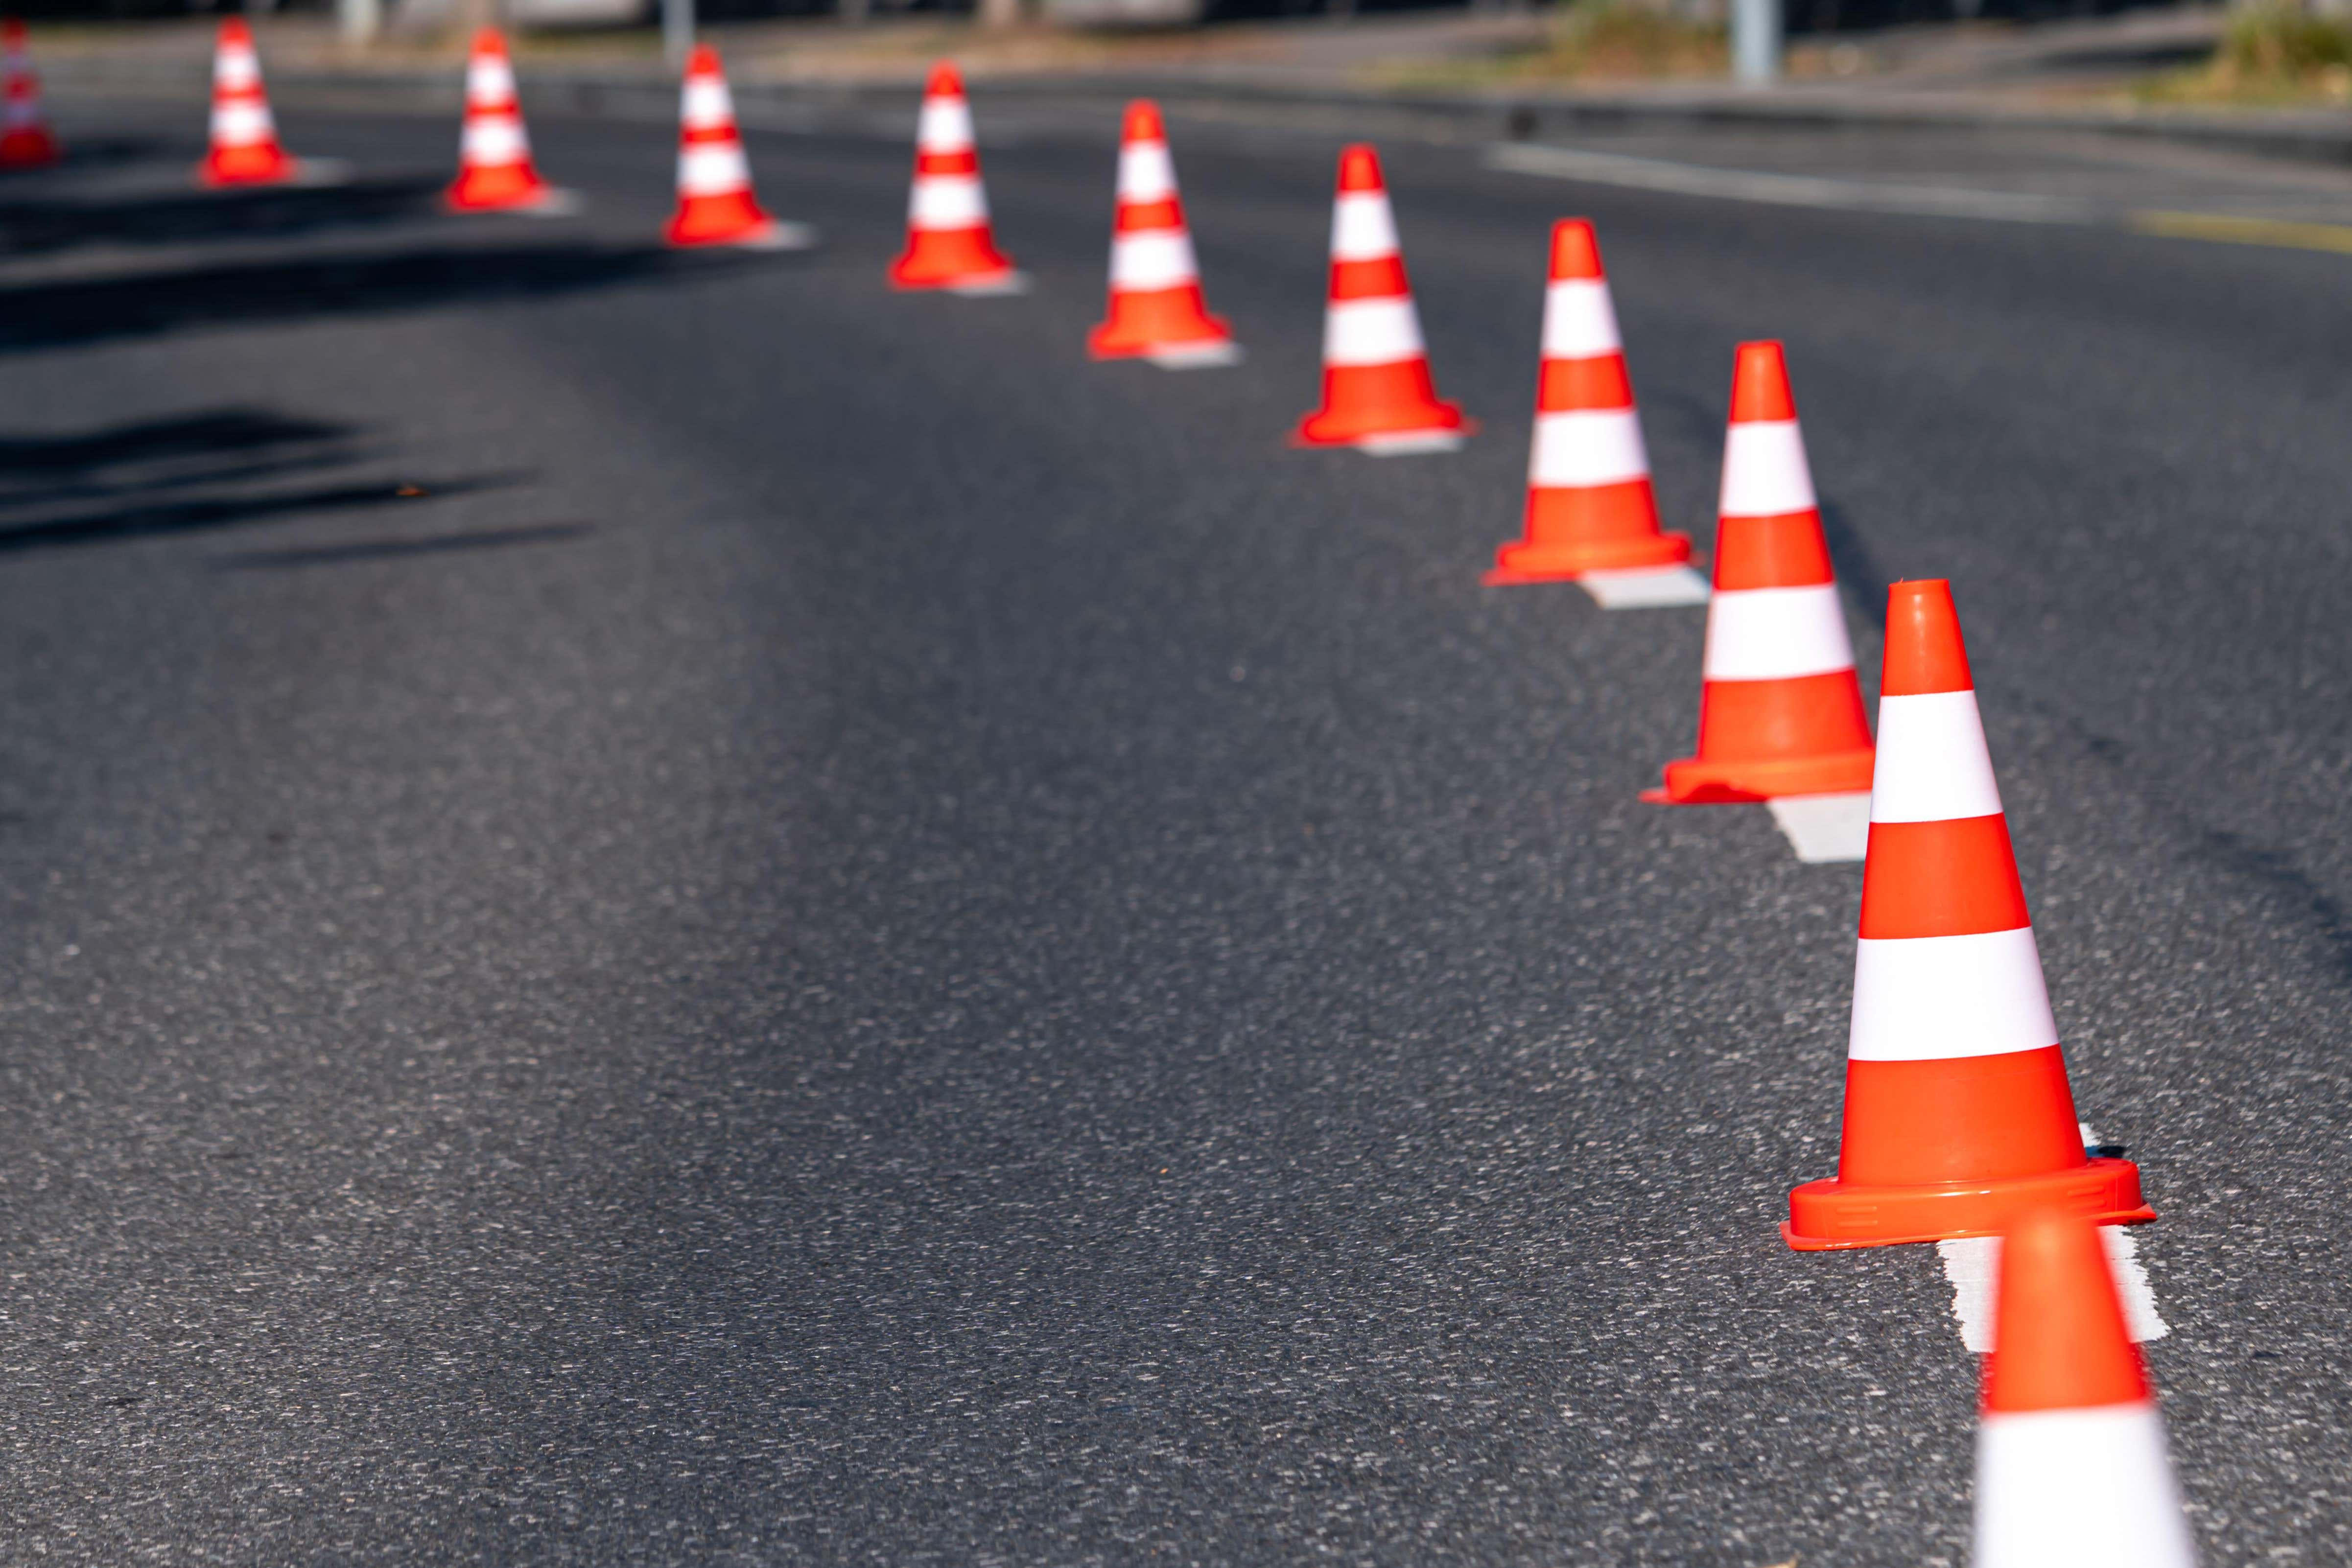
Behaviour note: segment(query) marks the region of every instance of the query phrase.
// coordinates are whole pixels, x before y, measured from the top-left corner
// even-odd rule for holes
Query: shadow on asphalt
[[[305,513],[402,504],[519,483],[521,475],[485,475],[419,481],[335,476],[367,457],[348,425],[248,408],[230,408],[52,435],[0,439],[0,554],[221,528]],[[257,480],[299,475],[313,481],[302,488],[254,494],[247,488]]]
[[[407,504],[420,499],[473,493],[520,483],[522,475],[492,475],[429,480],[421,484],[373,481],[252,497],[205,497],[54,518],[15,528],[0,525],[0,555],[58,546],[79,545],[215,528],[310,512]]]
[[[1818,497],[1818,507],[1833,573],[1848,608],[1884,635],[1885,628],[1887,591],[1892,581],[1842,507],[1827,497]]]
[[[383,538],[311,548],[248,552],[221,558],[213,563],[216,570],[276,570],[393,559],[544,543],[565,542],[590,535],[593,527],[583,523],[556,523],[401,538]]]
[[[447,246],[367,256],[322,256],[251,262],[90,279],[47,279],[0,288],[0,350],[41,349],[244,323],[356,315],[507,298],[555,296],[630,285],[704,279],[753,267],[790,262],[791,254],[680,252],[658,247],[531,246]]]
[[[332,187],[278,187],[215,192],[194,189],[131,198],[26,199],[0,187],[0,247],[14,256],[43,254],[83,245],[156,245],[293,236],[341,228],[414,221],[438,214],[442,180],[414,178],[364,180]]]

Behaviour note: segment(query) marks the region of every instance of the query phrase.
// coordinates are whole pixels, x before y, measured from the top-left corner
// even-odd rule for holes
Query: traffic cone
[[[1872,777],[1872,740],[1780,346],[1769,341],[1741,344],[1738,352],[1723,472],[1696,756],[1664,765],[1663,787],[1643,796],[1658,804],[1720,803],[1869,789]]]
[[[515,211],[548,212],[571,207],[567,195],[542,181],[532,160],[505,40],[496,28],[483,28],[475,36],[467,67],[459,173],[445,196],[447,206],[459,212]]]
[[[61,157],[59,148],[41,112],[38,80],[28,61],[26,27],[20,19],[10,17],[0,23],[0,68],[5,68],[5,108],[0,108],[0,168],[31,168],[54,163]]]
[[[2097,1561],[2146,1568],[2193,1568],[2195,1557],[2168,1452],[2164,1427],[2137,1347],[2130,1341],[2108,1260],[2095,1226],[2077,1215],[2040,1207],[2019,1216],[2002,1243],[1994,1349],[1985,1359],[1978,1443],[1972,1568],[2075,1568]]]
[[[207,157],[197,172],[202,183],[217,186],[284,183],[298,177],[299,163],[279,145],[249,27],[242,17],[232,16],[222,21],[217,35]]]
[[[1110,267],[1108,319],[1090,332],[1087,347],[1097,359],[1141,357],[1168,369],[1232,364],[1241,358],[1227,324],[1207,313],[1160,110],[1150,99],[1129,104],[1123,127]]]
[[[668,244],[678,246],[725,246],[761,249],[797,248],[811,243],[808,232],[798,225],[778,224],[758,204],[734,114],[730,94],[719,55],[709,45],[698,45],[691,50],[684,76],[681,102],[681,138],[677,177],[678,205],[665,232]]]
[[[1591,572],[1670,567],[1689,559],[1692,544],[1685,534],[1662,533],[1642,435],[1608,284],[1591,224],[1584,219],[1562,219],[1554,225],[1542,337],[1542,361],[1522,540],[1501,547],[1486,582],[1497,585],[1571,579]]]
[[[888,268],[889,283],[901,289],[940,289],[969,295],[1019,293],[1027,281],[995,246],[976,147],[972,119],[960,74],[952,64],[940,61],[929,73],[919,122],[915,171],[910,192],[908,247]]]
[[[1377,152],[1370,145],[1355,144],[1341,152],[1335,204],[1324,347],[1323,404],[1306,417],[1293,436],[1295,445],[1350,446],[1378,454],[1454,450],[1476,426],[1454,405],[1437,399]]]
[[[1795,1188],[1782,1234],[1792,1248],[1813,1250],[2000,1234],[2024,1210],[2047,1204],[2105,1224],[2152,1219],[2132,1162],[2086,1156],[1948,582],[1900,581],[1890,588],[1880,733],[1860,915],[1839,1176]]]

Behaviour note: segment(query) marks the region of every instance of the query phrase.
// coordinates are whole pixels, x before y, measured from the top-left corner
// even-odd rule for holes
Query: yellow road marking
[[[2129,214],[2126,225],[2143,233],[2213,241],[2352,254],[2352,226],[2183,211],[2145,210]]]

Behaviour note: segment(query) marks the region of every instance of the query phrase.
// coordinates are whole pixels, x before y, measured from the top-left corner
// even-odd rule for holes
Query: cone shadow
[[[368,256],[340,256],[239,263],[92,279],[46,279],[0,288],[0,352],[161,335],[195,328],[362,315],[499,298],[553,297],[625,286],[700,280],[750,266],[778,266],[778,257],[737,252],[679,252],[658,246],[440,246]]]

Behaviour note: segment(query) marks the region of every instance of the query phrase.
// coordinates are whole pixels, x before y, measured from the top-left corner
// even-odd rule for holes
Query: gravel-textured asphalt
[[[1039,287],[997,301],[892,297],[879,283],[904,206],[905,144],[851,135],[753,138],[764,197],[827,236],[809,256],[670,257],[651,247],[674,154],[659,127],[539,123],[542,163],[593,201],[580,221],[451,220],[429,210],[456,138],[440,121],[281,115],[299,150],[359,160],[359,186],[198,199],[180,187],[202,120],[196,104],[63,104],[82,162],[0,190],[0,1557],[15,1563],[1957,1563],[1964,1558],[1975,1376],[1932,1249],[1799,1257],[1775,1233],[1787,1186],[1833,1168],[1857,869],[1798,864],[1761,811],[1636,802],[1695,724],[1700,615],[1600,612],[1572,589],[1483,590],[1477,572],[1517,520],[1547,223],[1579,209],[1600,221],[1666,510],[1705,536],[1734,341],[1785,337],[1865,672],[1890,576],[1953,578],[2084,1115],[2140,1160],[2161,1218],[2141,1243],[2171,1335],[2150,1347],[2200,1541],[2215,1565],[2352,1556],[2344,1134],[2352,1107],[2346,597],[2352,592],[2352,264],[2342,257],[2061,228],[1745,207],[1482,172],[1473,149],[1392,146],[1388,163],[1440,382],[1486,425],[1461,455],[1383,462],[1284,447],[1315,388],[1331,140],[1177,122],[1177,151],[1212,299],[1250,346],[1245,367],[1188,376],[1083,361],[1102,285],[1112,125],[988,149],[1000,232]]]

